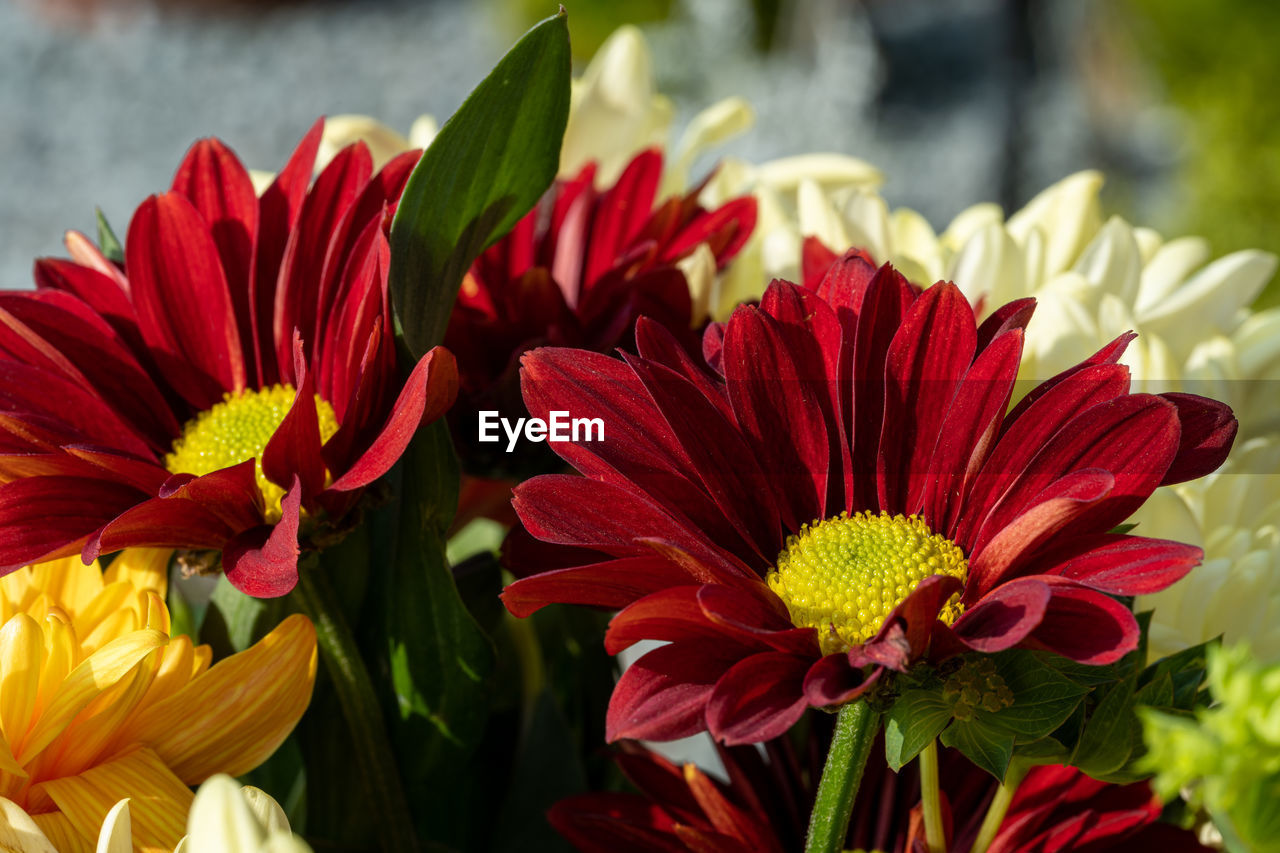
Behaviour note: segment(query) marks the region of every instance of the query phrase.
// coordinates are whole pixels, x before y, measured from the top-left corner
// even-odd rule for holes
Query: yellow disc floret
[[[790,536],[766,582],[786,604],[794,625],[817,628],[823,654],[841,652],[870,639],[879,631],[885,619],[927,576],[947,575],[966,580],[968,564],[961,549],[945,537],[934,533],[920,517],[863,512],[805,524],[797,535]],[[944,606],[939,618],[951,625],[963,610],[956,595]]]
[[[198,415],[185,425],[182,434],[173,444],[173,451],[165,456],[166,469],[174,473],[205,474],[255,458],[256,479],[265,499],[267,519],[272,521],[280,519],[284,489],[268,480],[263,473],[261,458],[266,445],[285,418],[296,395],[295,389],[289,384],[278,384],[264,389],[224,394],[223,401]],[[333,407],[316,394],[315,401],[322,442],[327,441],[339,428]]]

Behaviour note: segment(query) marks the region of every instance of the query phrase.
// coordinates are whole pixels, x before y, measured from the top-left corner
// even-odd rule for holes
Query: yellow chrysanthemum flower
[[[28,846],[0,835],[0,849],[41,850],[40,838],[62,853],[91,853],[111,809],[128,796],[134,845],[141,851],[171,851],[182,837],[193,796],[189,787],[217,773],[244,774],[270,756],[292,729],[309,703],[317,662],[314,627],[304,616],[291,616],[254,646],[211,667],[211,651],[182,635],[170,636],[169,614],[164,602],[168,551],[135,549],[122,553],[105,572],[74,557],[20,570],[0,579],[0,806],[12,827],[19,811],[38,832]]]

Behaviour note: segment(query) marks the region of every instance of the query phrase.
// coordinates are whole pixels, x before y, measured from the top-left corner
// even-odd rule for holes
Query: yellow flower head
[[[140,850],[172,850],[183,835],[193,796],[189,788],[216,773],[242,775],[269,757],[289,733],[309,703],[317,663],[314,628],[304,616],[291,616],[254,646],[211,667],[211,650],[181,635],[171,637],[169,614],[164,601],[169,550],[134,549],[120,554],[107,570],[70,558],[23,569],[0,578],[0,797],[27,814],[57,851],[92,851],[107,815],[120,798],[129,797],[133,839]]]

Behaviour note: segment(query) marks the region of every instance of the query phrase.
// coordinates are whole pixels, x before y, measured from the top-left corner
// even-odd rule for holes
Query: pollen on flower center
[[[785,603],[796,626],[817,628],[823,654],[842,652],[875,636],[889,614],[926,578],[935,575],[950,575],[964,581],[969,567],[961,549],[943,536],[934,533],[920,517],[863,512],[805,524],[797,535],[789,537],[775,567],[765,578],[769,586]],[[946,603],[939,617],[949,625],[963,612],[956,596]]]
[[[173,473],[206,474],[254,458],[256,479],[265,498],[267,520],[279,520],[284,489],[268,480],[263,473],[261,458],[267,443],[283,421],[292,405],[296,392],[290,384],[279,384],[259,390],[247,390],[238,394],[226,393],[222,401],[189,421],[165,458],[166,468]],[[339,429],[336,415],[331,405],[316,394],[315,401],[322,442],[326,441]]]

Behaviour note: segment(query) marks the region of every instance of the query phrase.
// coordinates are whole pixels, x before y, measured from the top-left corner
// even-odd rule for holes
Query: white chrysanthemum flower
[[[1152,660],[1221,634],[1227,643],[1246,638],[1260,661],[1280,663],[1280,436],[1251,440],[1236,448],[1223,468],[1201,479],[1158,490],[1143,507],[1139,530],[1143,535],[1181,540],[1204,548],[1205,561],[1182,580],[1157,594],[1139,598],[1137,608],[1155,610],[1149,638]]]

